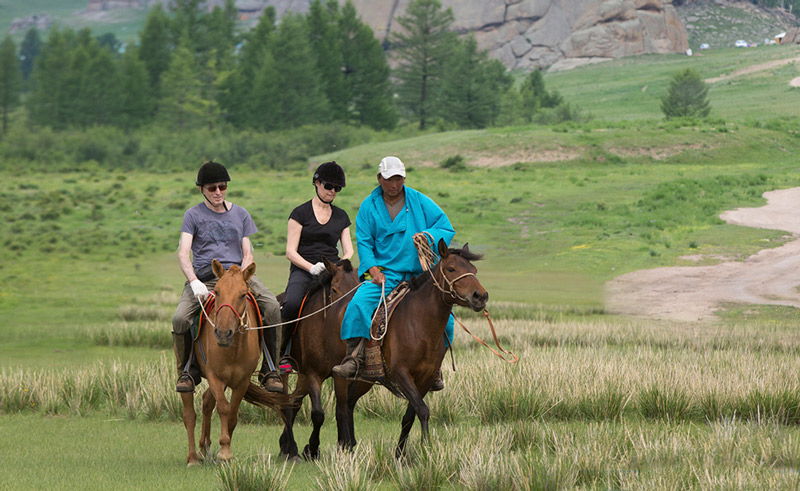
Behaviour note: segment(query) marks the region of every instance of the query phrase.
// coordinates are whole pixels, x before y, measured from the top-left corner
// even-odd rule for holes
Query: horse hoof
[[[190,461],[188,462],[187,463],[187,468],[195,467],[200,465],[200,462],[198,461]]]
[[[221,461],[222,462],[226,462],[232,459],[232,453],[231,451],[227,449],[222,449],[217,455],[217,460]]]
[[[298,455],[294,455],[296,456],[287,457],[286,461],[292,464],[296,464],[302,462],[302,460]]]
[[[319,450],[313,451],[312,452],[307,444],[303,451],[302,455],[305,460],[317,460],[319,457]]]

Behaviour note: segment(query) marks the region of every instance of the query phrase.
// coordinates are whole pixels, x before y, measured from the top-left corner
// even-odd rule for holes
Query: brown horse
[[[444,333],[453,305],[457,304],[478,311],[484,310],[488,299],[488,294],[475,275],[477,270],[471,262],[483,257],[470,252],[466,243],[463,249],[448,249],[443,240],[438,242],[438,250],[441,260],[433,269],[412,281],[412,289],[396,308],[390,319],[382,347],[386,375],[384,384],[393,392],[408,400],[408,406],[402,421],[401,433],[396,452],[398,458],[402,456],[409,433],[417,416],[420,421],[423,439],[427,439],[428,431],[429,410],[423,399],[429,390],[446,351]],[[344,414],[339,415],[339,405],[337,400],[337,421],[339,425],[339,445],[344,448],[352,448],[356,444],[353,421],[353,411],[359,398],[369,391],[373,384],[357,381],[351,383],[348,389],[347,404],[343,408]]]
[[[300,402],[306,395],[310,396],[312,409],[311,414],[313,429],[303,453],[304,458],[314,459],[319,456],[319,435],[325,416],[321,400],[321,386],[324,380],[332,375],[331,370],[345,355],[345,344],[340,338],[340,328],[345,309],[359,283],[357,276],[349,260],[344,260],[338,266],[324,258],[325,267],[330,275],[329,282],[327,277],[320,288],[312,289],[303,306],[301,317],[307,313],[314,313],[329,305],[327,309],[299,321],[295,329],[293,324],[288,327],[295,332],[285,333],[287,337],[291,333],[291,358],[297,363],[298,377],[295,390],[292,394],[293,399]],[[299,408],[299,404],[293,408],[283,410],[285,427],[280,439],[280,452],[290,458],[298,456],[298,450],[292,429],[295,418]],[[346,401],[347,381],[337,377],[334,381],[334,390],[338,400]]]
[[[261,320],[254,303],[248,301],[248,282],[255,272],[256,264],[251,264],[243,270],[234,264],[227,270],[215,259],[212,264],[213,273],[219,278],[214,288],[215,299],[213,308],[209,309],[205,327],[200,332],[194,348],[198,363],[209,386],[202,396],[202,428],[200,442],[200,452],[205,457],[210,447],[210,429],[212,412],[216,404],[221,424],[220,449],[216,458],[227,462],[231,457],[231,438],[237,424],[239,407],[245,393],[263,407],[271,407],[279,411],[289,405],[289,398],[282,394],[270,393],[250,382],[261,355],[258,330],[247,328],[260,326]],[[195,446],[195,433],[196,415],[193,402],[193,393],[180,393],[184,405],[183,420],[187,431],[189,452],[187,458],[188,465],[195,465],[200,461]],[[225,396],[226,386],[231,388],[230,403]]]

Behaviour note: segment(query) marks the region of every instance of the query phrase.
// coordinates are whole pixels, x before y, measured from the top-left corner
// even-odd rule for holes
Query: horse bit
[[[236,329],[236,333],[243,334],[249,329],[249,315],[246,304],[242,314],[240,316],[236,309],[231,304],[225,303],[215,309],[215,319],[222,307],[227,307],[232,310],[239,321],[239,324]],[[200,302],[201,309],[207,320],[212,327],[216,329],[215,323],[213,322],[203,306],[203,302]],[[210,297],[214,298],[215,296],[213,292],[210,292]],[[245,323],[245,317],[247,320]]]

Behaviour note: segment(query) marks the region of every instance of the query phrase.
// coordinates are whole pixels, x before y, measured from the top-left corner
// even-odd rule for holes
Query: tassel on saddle
[[[383,382],[386,374],[385,365],[381,349],[383,339],[386,333],[389,321],[395,308],[410,290],[408,282],[403,281],[387,295],[385,302],[380,303],[373,318],[370,330],[370,339],[367,341],[365,351],[365,365],[361,371],[361,375],[365,380],[379,382]]]

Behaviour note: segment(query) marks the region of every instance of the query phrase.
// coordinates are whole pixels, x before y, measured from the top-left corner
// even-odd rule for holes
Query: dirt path
[[[760,64],[754,65],[732,72],[729,74],[707,79],[705,79],[705,83],[713,83],[729,79],[756,72],[770,69],[782,66],[783,65],[800,61],[800,57],[795,57],[793,58],[776,60]]]
[[[791,233],[795,239],[779,248],[763,250],[741,262],[724,262],[714,266],[682,267],[669,267],[637,271],[618,277],[606,284],[606,308],[612,313],[687,321],[708,320],[714,317],[714,312],[722,303],[770,304],[800,307],[800,241],[800,187],[764,193],[768,205],[757,208],[742,208],[722,213],[721,218],[731,224],[760,228],[783,230]]]

